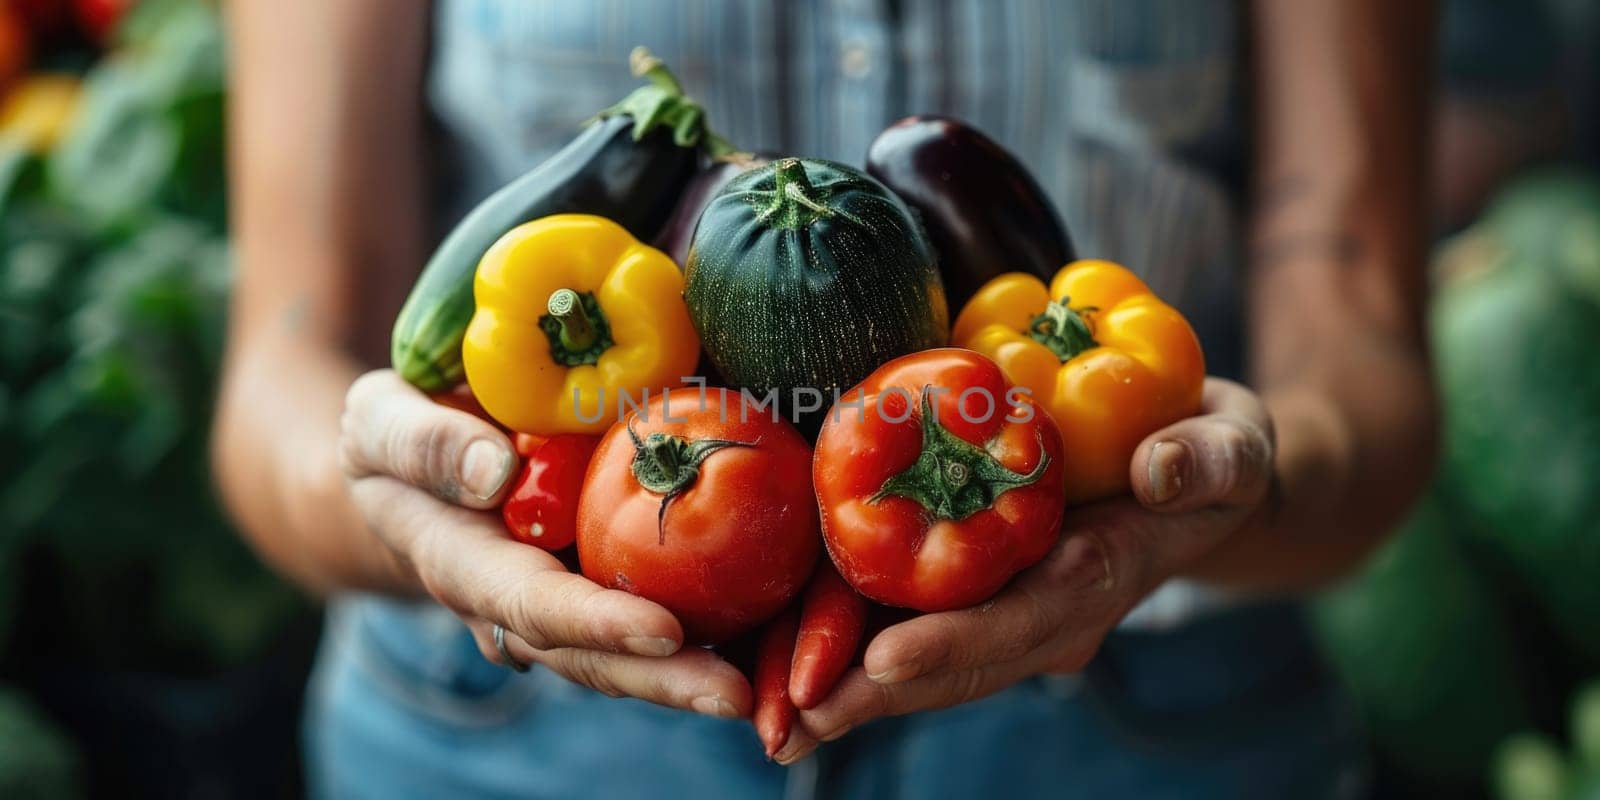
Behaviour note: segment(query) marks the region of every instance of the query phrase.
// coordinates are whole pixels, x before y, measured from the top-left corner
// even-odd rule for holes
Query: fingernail
[[[868,678],[880,684],[892,684],[902,682],[916,676],[919,667],[913,662],[904,662],[877,673],[868,673]]]
[[[1148,475],[1151,499],[1154,504],[1165,504],[1179,496],[1183,489],[1191,460],[1186,445],[1178,441],[1163,441],[1156,444],[1152,449],[1148,464]]]
[[[698,713],[709,716],[725,718],[734,718],[739,716],[734,706],[729,702],[719,696],[712,695],[695,698],[691,703],[691,707]]]
[[[853,726],[848,724],[819,737],[819,741],[830,742],[839,739],[852,730]]]
[[[489,440],[476,440],[465,449],[461,465],[461,482],[463,487],[479,500],[487,501],[497,493],[509,478],[512,471],[513,461],[509,450]]]
[[[632,636],[623,638],[622,645],[629,651],[638,655],[661,657],[672,655],[679,649],[679,644],[671,638],[651,636]]]
[[[791,741],[785,745],[772,759],[781,765],[788,766],[803,756],[805,747],[794,740],[796,738],[791,736]]]

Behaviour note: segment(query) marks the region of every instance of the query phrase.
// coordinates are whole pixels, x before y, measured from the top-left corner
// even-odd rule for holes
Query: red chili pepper
[[[804,596],[789,683],[789,695],[797,709],[810,709],[822,701],[833,689],[852,661],[863,632],[869,602],[843,580],[829,560],[818,566]]]
[[[579,434],[560,434],[543,440],[527,455],[525,465],[502,509],[502,517],[514,539],[553,552],[568,548],[575,540],[578,503],[588,465],[601,437]]]
[[[791,609],[769,623],[761,638],[754,670],[755,705],[753,715],[755,729],[765,748],[768,758],[772,757],[786,744],[798,711],[789,696],[788,686],[799,621],[798,613]]]

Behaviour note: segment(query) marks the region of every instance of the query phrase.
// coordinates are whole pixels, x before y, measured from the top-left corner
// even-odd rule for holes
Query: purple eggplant
[[[880,134],[869,148],[866,170],[917,211],[937,255],[952,317],[985,282],[1005,272],[1027,272],[1048,281],[1062,266],[1075,258],[1071,240],[1047,194],[1016,158],[978,130],[955,119],[933,116],[913,116],[899,121]]]
[[[715,159],[692,178],[679,197],[675,210],[653,243],[655,247],[670,256],[681,268],[686,264],[689,247],[701,212],[730,180],[742,173],[769,163],[772,159],[769,155],[737,152]]]

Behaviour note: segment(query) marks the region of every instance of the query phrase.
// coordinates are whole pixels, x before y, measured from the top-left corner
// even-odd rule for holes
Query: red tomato
[[[865,596],[886,604],[931,612],[971,606],[992,596],[1017,572],[1039,561],[1057,541],[1064,505],[1061,439],[1048,416],[1034,407],[1022,390],[1013,389],[994,362],[974,352],[948,347],[904,356],[886,363],[848,393],[828,416],[817,443],[813,475],[827,547],[841,575]]]
[[[518,479],[502,508],[502,517],[514,539],[553,552],[564,549],[575,541],[577,510],[585,473],[601,437],[581,434],[562,434],[540,440],[526,455],[526,461]],[[519,434],[518,445],[524,444]]]
[[[820,552],[816,505],[810,489],[810,448],[794,429],[730,390],[686,388],[665,393],[609,429],[595,454],[581,498],[578,519],[578,552],[583,574],[601,585],[622,589],[662,604],[679,617],[689,641],[706,645],[725,641],[776,615],[803,587]]]

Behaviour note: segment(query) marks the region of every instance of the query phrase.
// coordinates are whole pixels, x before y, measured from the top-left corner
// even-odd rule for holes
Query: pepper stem
[[[1051,460],[1041,444],[1039,461],[1029,473],[1019,473],[1000,463],[986,448],[961,439],[937,421],[931,402],[929,387],[924,387],[920,404],[919,423],[922,435],[922,449],[917,459],[905,470],[887,479],[868,502],[877,503],[889,497],[902,497],[918,502],[933,519],[960,520],[992,507],[995,501],[1007,491],[1031,485],[1043,478]]]
[[[562,345],[572,351],[584,351],[593,347],[598,337],[598,332],[584,309],[577,292],[567,288],[561,288],[552,293],[547,303],[547,311],[560,325],[559,335]]]
[[[1098,346],[1085,314],[1097,310],[1092,307],[1073,308],[1069,306],[1070,298],[1064,297],[1059,301],[1050,301],[1043,312],[1031,321],[1028,331],[1030,337],[1048,348],[1064,363],[1084,351]]]
[[[546,314],[541,316],[538,324],[550,343],[552,360],[560,365],[570,367],[596,364],[603,353],[614,344],[608,321],[600,304],[592,293],[581,293],[563,287],[557,290],[547,299]]]

